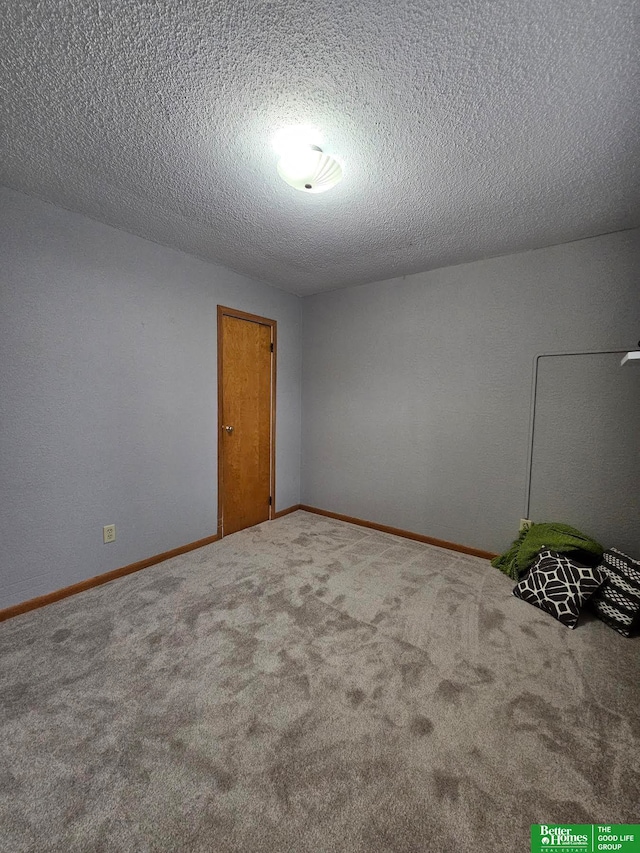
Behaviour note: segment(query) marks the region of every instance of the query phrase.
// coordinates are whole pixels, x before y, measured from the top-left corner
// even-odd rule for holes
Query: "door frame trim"
[[[217,448],[218,485],[217,535],[219,539],[223,537],[223,496],[224,492],[223,473],[222,408],[223,404],[222,387],[223,364],[222,347],[222,331],[223,317],[227,316],[267,326],[271,328],[271,341],[273,348],[271,363],[270,450],[270,492],[272,500],[269,510],[269,521],[275,517],[276,499],[275,451],[276,441],[276,382],[277,372],[276,368],[277,350],[277,321],[229,307],[217,305],[217,381],[218,385]]]

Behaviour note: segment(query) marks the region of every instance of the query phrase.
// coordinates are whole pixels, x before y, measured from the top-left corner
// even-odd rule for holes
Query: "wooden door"
[[[224,536],[271,518],[275,500],[274,441],[275,406],[275,352],[276,322],[218,305],[218,358],[219,424],[218,460],[219,476],[219,535]]]

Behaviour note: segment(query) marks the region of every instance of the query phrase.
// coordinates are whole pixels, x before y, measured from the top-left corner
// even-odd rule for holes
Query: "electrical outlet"
[[[527,530],[531,528],[533,524],[533,521],[529,519],[521,518],[520,520],[519,531],[521,532]]]
[[[116,540],[116,528],[115,524],[111,524],[103,527],[103,540],[104,544],[112,542]]]

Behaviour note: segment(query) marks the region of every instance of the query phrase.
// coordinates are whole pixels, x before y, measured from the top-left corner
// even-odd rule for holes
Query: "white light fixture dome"
[[[286,183],[298,190],[312,194],[324,192],[337,184],[343,178],[343,171],[339,162],[333,157],[325,153],[316,145],[307,144],[289,148],[284,151],[277,165],[278,173]]]

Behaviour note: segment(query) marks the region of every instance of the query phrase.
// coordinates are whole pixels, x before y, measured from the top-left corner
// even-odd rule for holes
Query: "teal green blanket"
[[[584,552],[598,558],[602,556],[603,548],[600,544],[571,526],[559,523],[541,523],[532,525],[528,530],[523,530],[508,551],[492,560],[491,564],[513,579],[517,581],[527,568],[533,563],[538,552],[543,549],[549,549],[563,553],[578,551]]]

